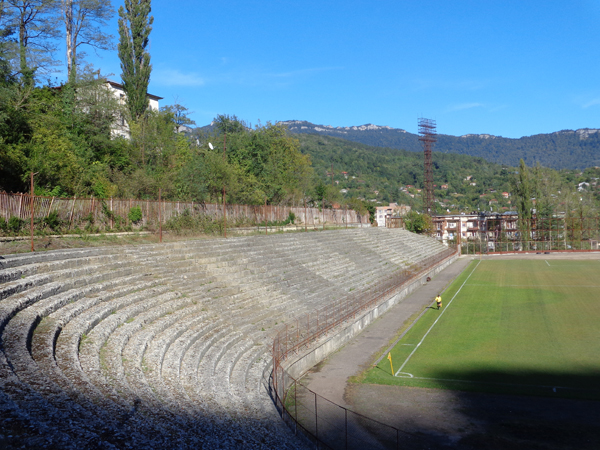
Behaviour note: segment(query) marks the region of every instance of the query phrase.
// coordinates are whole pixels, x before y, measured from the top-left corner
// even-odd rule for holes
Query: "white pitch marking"
[[[414,378],[413,374],[405,372],[397,372],[395,376],[403,378]],[[400,373],[400,377],[399,375]]]
[[[466,284],[468,280],[480,264],[481,259],[476,266],[466,279],[458,290],[454,295],[446,307],[442,311],[438,317],[431,326],[420,341],[415,348],[410,354],[396,373],[395,376],[402,371],[404,367],[414,354],[432,329],[434,327],[445,312],[447,310],[454,299]]]
[[[550,266],[549,262],[546,260],[545,261],[548,266]]]

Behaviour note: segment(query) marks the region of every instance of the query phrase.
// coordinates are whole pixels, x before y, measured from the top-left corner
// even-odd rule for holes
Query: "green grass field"
[[[485,260],[473,262],[443,293],[444,306],[440,311],[429,307],[391,351],[395,375],[391,374],[390,361],[386,358],[364,375],[363,382],[370,383],[480,391],[600,399],[600,262],[596,260]]]

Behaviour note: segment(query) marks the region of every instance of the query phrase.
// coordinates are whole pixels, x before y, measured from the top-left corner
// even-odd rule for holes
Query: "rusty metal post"
[[[305,233],[307,230],[307,211],[306,202],[306,198],[304,198],[304,209],[305,215],[304,219],[305,225]]]
[[[158,208],[159,230],[159,243],[162,243],[162,222],[161,193],[161,188],[159,188],[158,204]]]
[[[323,195],[322,202],[322,208],[323,226],[323,230],[325,230],[325,206],[324,197]]]
[[[277,396],[277,371],[278,363],[277,365],[276,345],[276,341],[278,344],[278,336],[273,342],[273,353],[272,351],[273,357],[273,383],[275,391],[275,395]]]
[[[30,190],[31,212],[30,235],[31,233],[31,252],[34,252],[34,237],[33,239],[34,233],[33,229],[34,225],[34,174],[35,173],[31,172],[31,176],[30,183],[31,183]]]
[[[294,380],[294,397],[295,417],[295,428],[294,432],[296,436],[297,433],[298,418],[297,407],[297,393],[298,385],[297,380]]]
[[[227,222],[226,201],[226,189],[225,184],[224,182],[223,189],[223,199],[222,197],[223,202],[224,232],[224,236],[226,239],[227,235]],[[227,129],[225,129],[224,136],[223,158],[224,163],[226,160],[226,145]]]
[[[317,440],[317,449],[318,447],[318,420],[317,399],[317,395],[318,394],[314,393],[315,403],[315,436]]]
[[[344,408],[345,414],[345,449],[347,450],[348,448],[348,412],[347,408]]]
[[[224,224],[224,237],[227,238],[227,219],[226,200],[226,190],[224,185],[223,190],[223,204]]]

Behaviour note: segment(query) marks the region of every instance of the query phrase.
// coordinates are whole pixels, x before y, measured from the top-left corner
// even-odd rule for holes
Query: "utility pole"
[[[304,197],[304,217],[305,229],[305,233],[307,230],[307,212],[306,201],[306,197]]]
[[[31,238],[31,252],[34,252],[34,196],[34,177],[35,173],[31,172],[30,183],[30,193],[31,213],[30,232]]]
[[[227,235],[227,222],[226,201],[226,192],[225,183],[224,181],[223,190],[223,202],[224,224],[224,236],[226,239]],[[227,130],[225,129],[224,138],[224,142],[223,159],[224,163],[226,160],[226,142]]]
[[[159,211],[158,215],[159,219],[159,243],[162,243],[162,217],[161,198],[161,188],[159,188],[158,203],[158,207]]]

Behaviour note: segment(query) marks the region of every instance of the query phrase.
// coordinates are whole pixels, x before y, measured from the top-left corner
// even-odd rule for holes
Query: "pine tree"
[[[149,16],[151,9],[150,0],[125,0],[125,8],[119,7],[119,38],[118,51],[122,73],[121,77],[127,98],[127,105],[133,121],[138,121],[144,114],[148,107],[147,91],[152,67],[150,63],[150,54],[146,51],[153,22],[153,16]]]
[[[77,52],[80,46],[88,45],[101,50],[114,50],[114,45],[112,42],[113,36],[103,31],[114,14],[110,0],[61,0],[61,10],[62,16],[65,26],[67,70],[70,82],[75,82],[77,73],[78,56]],[[84,57],[86,53],[80,53],[79,58]]]

